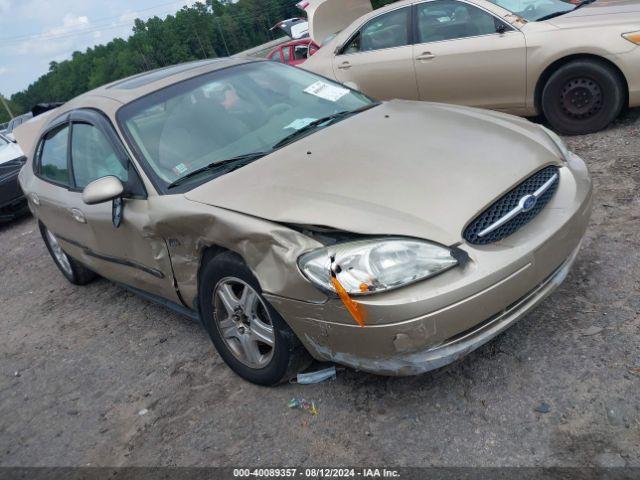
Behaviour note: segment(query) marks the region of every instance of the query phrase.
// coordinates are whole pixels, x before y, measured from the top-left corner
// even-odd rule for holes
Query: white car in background
[[[5,136],[0,134],[0,222],[9,221],[25,214],[28,210],[27,202],[21,189],[18,182],[18,174],[27,159],[19,145]]]

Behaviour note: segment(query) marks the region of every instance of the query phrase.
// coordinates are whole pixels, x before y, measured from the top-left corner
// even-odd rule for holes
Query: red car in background
[[[279,46],[270,53],[267,58],[270,60],[294,66],[302,64],[311,56],[317,52],[320,48],[314,41],[307,37],[289,42]]]

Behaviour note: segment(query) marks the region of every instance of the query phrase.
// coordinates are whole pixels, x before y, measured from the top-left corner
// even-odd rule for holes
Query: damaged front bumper
[[[324,303],[303,302],[265,293],[266,297],[285,319],[311,354],[318,360],[335,362],[360,370],[383,375],[415,375],[442,367],[461,358],[492,339],[527,314],[563,282],[576,258],[590,218],[592,198],[592,186],[585,164],[573,155],[568,165],[561,169],[561,187],[543,212],[527,226],[506,239],[493,245],[479,247],[463,244],[459,246],[468,253],[471,260],[468,264],[426,281],[391,292],[357,299],[369,312],[369,322],[365,328],[356,326],[339,299],[330,299]]]
[[[421,351],[396,355],[391,358],[381,359],[361,357],[345,352],[332,353],[328,347],[316,345],[317,350],[323,357],[344,365],[360,370],[382,375],[399,376],[416,375],[443,367],[460,359],[482,346],[510,327],[533,309],[562,283],[568,274],[577,256],[579,249],[578,247],[559,269],[551,276],[526,296],[499,314],[478,325],[474,328],[448,340],[443,344]]]

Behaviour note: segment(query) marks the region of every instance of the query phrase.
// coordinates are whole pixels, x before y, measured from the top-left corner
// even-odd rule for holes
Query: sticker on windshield
[[[333,102],[335,102],[349,93],[351,91],[348,89],[329,84],[322,81],[318,81],[307,88],[303,91],[305,92],[323,99]]]
[[[283,128],[284,130],[291,129],[299,130],[304,128],[310,124],[317,120],[318,119],[312,118],[303,118],[301,119],[297,119],[295,120],[291,123]]]
[[[176,165],[173,169],[176,174],[181,175],[187,172],[188,168],[183,163],[179,163],[181,164]]]

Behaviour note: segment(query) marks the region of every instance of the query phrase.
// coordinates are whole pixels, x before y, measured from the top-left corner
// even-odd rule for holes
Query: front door
[[[77,213],[74,217],[79,229],[85,229],[91,233],[80,238],[74,235],[69,239],[85,250],[85,257],[89,263],[89,267],[108,279],[128,285],[176,302],[180,302],[174,287],[171,265],[165,240],[153,233],[148,212],[148,201],[138,174],[107,119],[96,112],[78,111],[71,114],[70,157],[72,191],[68,198],[69,207]],[[82,200],[82,191],[90,182],[106,176],[117,176],[125,187],[121,223],[114,222],[113,201],[95,205],[87,205]]]
[[[413,48],[416,76],[421,100],[449,103],[516,112],[525,106],[526,88],[526,48],[525,37],[520,31],[481,8],[459,0],[434,0],[415,5],[416,42]]]
[[[404,7],[381,15],[372,19],[357,32],[352,37],[333,59],[333,69],[338,80],[375,98],[383,100],[397,98],[417,100],[418,95],[413,58],[413,49],[411,45],[411,7]]]

